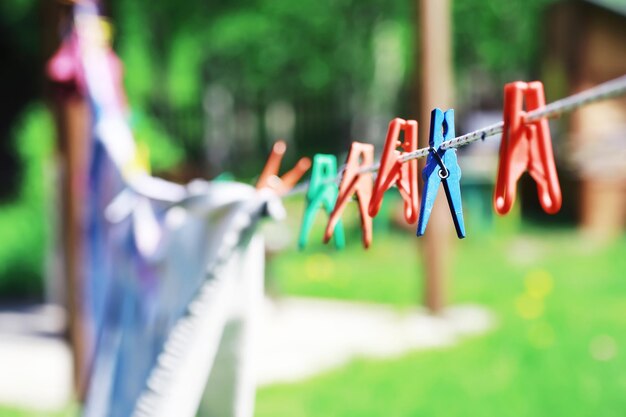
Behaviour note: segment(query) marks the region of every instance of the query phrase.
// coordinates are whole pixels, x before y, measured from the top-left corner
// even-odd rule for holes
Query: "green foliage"
[[[236,103],[245,104],[261,112],[270,100],[281,99],[293,103],[311,102],[311,107],[322,108],[336,118],[320,117],[320,123],[335,123],[346,118],[354,97],[365,96],[370,89],[374,74],[374,32],[382,22],[392,22],[402,35],[402,55],[407,71],[400,76],[403,90],[409,90],[415,70],[416,2],[371,0],[344,0],[332,2],[279,0],[223,1],[206,2],[198,0],[183,2],[156,0],[147,7],[139,2],[124,0],[110,0],[117,32],[117,47],[126,65],[126,78],[132,106],[153,119],[179,119],[191,114],[201,119],[204,90],[210,84],[220,84],[233,93]],[[494,89],[515,78],[528,78],[538,67],[544,7],[554,0],[457,0],[452,2],[454,57],[461,96],[473,87],[477,73]],[[177,123],[161,122],[163,136],[174,148],[185,142],[187,158],[192,159],[202,148],[202,129],[182,130]],[[295,139],[306,142],[330,133],[320,129],[316,134]],[[390,111],[399,103],[386,103]],[[299,143],[302,149],[310,148],[309,143]]]
[[[136,140],[138,144],[143,144],[148,153],[151,169],[157,172],[164,171],[172,168],[181,163],[184,158],[184,153],[182,148],[175,145],[158,119],[151,117],[139,112],[134,112],[132,129]]]
[[[401,37],[400,47],[405,70],[400,77],[404,89],[408,90],[414,71],[416,2],[372,0],[340,0],[332,2],[279,0],[190,1],[154,0],[148,5],[132,0],[109,0],[116,36],[115,47],[125,64],[125,82],[134,116],[134,130],[139,141],[147,144],[152,165],[157,173],[174,167],[184,161],[196,161],[204,155],[202,95],[209,84],[221,84],[234,93],[236,103],[245,103],[260,115],[268,101],[279,99],[292,103],[298,112],[313,111],[314,115],[304,121],[299,112],[295,141],[300,150],[330,151],[343,144],[337,137],[344,134],[355,105],[353,99],[368,95],[374,75],[374,32],[383,25]],[[454,54],[460,86],[471,86],[475,71],[481,72],[499,88],[502,83],[518,77],[527,78],[536,66],[541,46],[543,8],[554,0],[454,0],[453,5]],[[0,26],[9,35],[7,42],[31,62],[38,62],[40,37],[36,1],[32,0],[0,1]],[[1,208],[1,224],[22,226],[3,232],[17,242],[0,247],[0,259],[19,259],[18,254],[9,255],[13,248],[21,253],[40,254],[43,231],[35,223],[23,239],[18,239],[29,215],[33,215],[40,190],[25,184],[19,202]],[[27,276],[38,276],[37,254],[29,263],[2,262],[0,269],[5,276],[13,264]],[[37,169],[39,155],[22,154],[25,169]],[[256,170],[257,161],[238,165]],[[38,134],[47,138],[53,133],[42,128]],[[38,124],[25,115],[20,123]],[[384,111],[398,104],[386,101]],[[259,159],[254,147],[249,157]],[[35,82],[19,88],[31,89]]]
[[[2,15],[7,22],[17,22],[29,15],[32,11],[36,3],[36,0],[16,0],[9,2],[4,2],[0,3],[0,10],[2,13]]]
[[[417,2],[372,0],[341,0],[332,2],[279,0],[190,1],[154,0],[147,6],[141,2],[128,0],[107,0],[116,32],[116,48],[125,64],[125,78],[131,107],[143,115],[146,124],[157,130],[164,151],[152,150],[153,166],[166,169],[181,160],[162,161],[155,156],[175,148],[190,161],[202,151],[202,103],[204,91],[209,84],[220,84],[231,90],[237,103],[245,103],[260,112],[270,100],[281,99],[296,104],[304,101],[333,115],[335,119],[321,115],[320,122],[330,123],[345,122],[346,114],[352,111],[354,97],[367,95],[374,75],[373,35],[380,24],[391,23],[402,33],[402,56],[408,70],[401,75],[403,89],[408,90],[414,77]],[[453,0],[454,58],[462,94],[473,87],[477,72],[498,89],[503,82],[516,78],[526,78],[538,67],[543,31],[542,14],[546,5],[556,0]],[[0,27],[8,27],[12,43],[17,43],[24,56],[39,57],[40,32],[32,27],[38,13],[35,0],[16,0],[0,4]],[[295,138],[301,149],[308,149],[313,138],[335,132],[331,129]],[[195,116],[198,121],[191,130],[172,121]],[[394,107],[399,103],[385,103],[385,107]]]
[[[5,37],[8,35],[8,39],[1,41],[0,45],[7,45],[20,51],[24,55],[19,57],[20,61],[26,58],[32,59],[37,56],[39,52],[39,43],[41,40],[40,25],[38,20],[37,9],[38,2],[35,0],[13,0],[0,2],[0,29]],[[9,52],[5,50],[3,53]]]
[[[165,95],[173,106],[189,105],[194,97],[198,103],[205,82],[219,82],[246,96],[289,95],[309,95],[345,87],[366,89],[372,75],[371,41],[375,24],[385,20],[395,21],[406,27],[411,26],[416,15],[412,3],[403,1],[385,2],[378,0],[362,1],[346,0],[328,3],[306,0],[295,2],[287,0],[260,0],[248,2],[211,3],[192,1],[181,3],[168,0],[155,0],[147,10],[135,2],[115,0],[113,10],[119,34],[118,42],[124,59],[134,62],[133,54],[142,55],[142,65],[129,67],[129,84],[148,85],[156,71],[165,82]],[[458,73],[463,77],[469,69],[480,68],[490,76],[505,79],[529,72],[537,63],[542,24],[541,15],[545,7],[555,0],[516,0],[504,2],[496,0],[453,0],[453,16],[454,50]],[[413,42],[405,43],[405,56],[411,57]],[[158,90],[153,93],[160,96],[164,91]],[[145,78],[134,74],[148,74]]]
[[[52,215],[52,196],[46,194],[45,179],[50,177],[49,157],[52,153],[54,126],[50,115],[42,105],[35,105],[28,110],[14,128],[13,139],[23,164],[20,192],[15,201],[0,206],[0,288],[0,294],[26,295],[32,296],[41,292],[41,276],[46,236],[46,227]]]
[[[164,0],[155,0],[148,11],[117,0],[119,35],[118,41],[121,45],[136,41],[126,37],[126,31],[137,31],[137,24],[150,32],[150,39],[143,40],[163,47],[156,47],[155,66],[165,73],[170,94],[184,77],[193,78],[185,88],[194,85],[196,94],[202,90],[202,79],[197,76],[206,72],[210,77],[210,81],[224,83],[236,91],[252,95],[290,93],[297,88],[299,94],[312,94],[348,81],[356,86],[368,80],[371,72],[370,39],[373,26],[379,19],[392,17],[398,6],[390,6],[381,1],[362,2],[350,0],[328,3],[305,0],[297,2],[285,0],[261,0],[250,2],[234,2],[227,5],[212,4],[208,10],[204,2],[192,1],[182,4]],[[149,46],[135,43],[134,47]],[[122,45],[123,50],[132,49]]]
[[[126,1],[120,3],[119,16],[114,20],[115,32],[118,41],[115,47],[116,51],[120,56],[124,64],[124,82],[126,91],[129,97],[131,108],[145,109],[147,105],[146,101],[153,94],[161,93],[160,84],[156,78],[156,70],[158,66],[155,60],[155,52],[151,40],[150,28],[145,21],[141,21],[140,6],[138,2]]]
[[[540,56],[542,36],[546,35],[542,13],[545,11],[545,7],[556,0],[458,0],[453,2],[453,15],[454,51],[457,73],[463,82],[468,82],[473,70],[480,70],[497,86],[519,77],[527,78],[532,71],[537,69]]]
[[[167,70],[167,95],[172,106],[179,108],[184,108],[195,105],[201,97],[203,88],[201,64],[203,58],[201,53],[201,43],[198,38],[191,33],[185,32],[173,40],[168,69]],[[189,71],[189,67],[195,69],[194,71]]]
[[[408,3],[397,2],[344,0],[328,3],[306,0],[295,2],[288,0],[258,0],[250,2],[214,2],[210,4],[196,0],[181,3],[168,0],[154,0],[147,9],[141,3],[124,0],[111,0],[113,19],[116,26],[116,47],[126,65],[126,77],[131,105],[141,111],[148,118],[160,118],[164,134],[175,147],[184,142],[187,159],[193,159],[203,149],[201,129],[186,130],[172,120],[203,118],[202,104],[204,92],[209,84],[218,84],[226,88],[234,95],[236,103],[261,111],[270,100],[281,99],[293,103],[304,101],[332,103],[332,108],[324,104],[327,114],[337,113],[338,108],[347,108],[353,92],[366,92],[373,76],[372,33],[380,21],[395,21],[408,28]]]

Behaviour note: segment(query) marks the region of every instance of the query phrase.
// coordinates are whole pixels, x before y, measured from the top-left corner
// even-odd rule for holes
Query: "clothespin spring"
[[[449,176],[449,171],[445,165],[441,157],[434,147],[430,146],[432,147],[429,147],[429,151],[433,156],[436,160],[441,169],[439,170],[438,174],[441,179],[447,179]]]

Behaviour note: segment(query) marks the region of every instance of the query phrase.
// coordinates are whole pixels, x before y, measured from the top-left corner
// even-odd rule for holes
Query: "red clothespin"
[[[413,120],[404,120],[396,117],[390,123],[381,159],[380,166],[369,207],[369,213],[372,217],[376,216],[381,206],[385,191],[395,184],[404,200],[404,213],[406,221],[412,224],[416,222],[418,217],[418,167],[416,159],[403,163],[398,158],[405,153],[417,150],[418,140],[418,123]],[[404,131],[404,141],[399,140],[400,131]]]
[[[365,167],[371,167],[374,162],[374,146],[370,144],[366,144],[357,142],[353,142],[349,152],[339,189],[339,194],[334,209],[329,218],[324,237],[324,242],[328,243],[332,236],[336,226],[348,202],[354,193],[357,197],[361,219],[362,237],[363,244],[366,249],[370,246],[372,239],[372,218],[368,212],[368,207],[372,196],[373,180],[371,172],[364,173],[358,172]]]
[[[525,100],[527,112],[545,107],[545,100],[542,82],[536,81],[531,83],[515,82],[505,85],[504,98],[504,124],[499,156],[498,174],[493,201],[496,212],[503,215],[509,212],[515,200],[517,183],[522,174],[527,170],[537,184],[538,194],[541,205],[547,213],[553,214],[559,211],[562,201],[562,197],[555,164],[548,122],[545,118],[529,122],[525,120],[526,114],[522,107]]]
[[[306,157],[301,158],[292,169],[278,178],[278,173],[282,159],[286,151],[287,147],[285,141],[279,140],[273,146],[265,166],[256,184],[256,189],[270,188],[280,195],[287,193],[299,180],[311,166],[311,160]]]

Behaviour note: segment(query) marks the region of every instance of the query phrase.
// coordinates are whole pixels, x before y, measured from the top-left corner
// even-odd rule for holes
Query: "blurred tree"
[[[0,106],[0,175],[3,181],[0,187],[0,199],[8,199],[15,196],[19,189],[18,175],[20,168],[20,160],[10,140],[8,140],[13,126],[28,103],[40,94],[41,80],[39,73],[41,66],[38,44],[40,34],[36,10],[36,0],[19,0],[18,1],[0,2],[0,55],[3,65],[0,66],[1,93]]]
[[[20,171],[16,198],[11,203],[0,205],[0,281],[0,298],[8,296],[13,297],[17,295],[25,297],[41,296],[43,287],[41,277],[45,246],[49,229],[54,217],[51,210],[54,206],[54,198],[49,191],[54,179],[50,165],[46,163],[52,152],[54,145],[53,137],[54,127],[52,118],[44,106],[39,104],[29,106],[12,128],[11,134],[17,155],[24,169]]]
[[[151,149],[152,164],[157,171],[171,168],[184,158],[199,165],[205,158],[203,138],[206,129],[203,101],[208,84],[215,84],[227,89],[235,100],[235,112],[240,105],[259,116],[254,122],[259,143],[251,145],[254,155],[267,147],[262,114],[269,102],[281,100],[295,105],[299,117],[305,112],[318,114],[302,130],[297,122],[296,141],[303,151],[337,151],[350,138],[336,139],[350,135],[345,126],[350,124],[355,100],[367,90],[373,79],[373,37],[377,24],[391,20],[403,28],[402,56],[409,75],[414,61],[411,28],[415,15],[413,2],[401,0],[340,0],[331,2],[276,0],[187,1],[155,0],[148,6],[136,0],[108,0],[108,4],[117,33],[116,46],[126,65],[126,82],[135,116],[133,120],[140,137]],[[542,8],[553,0],[457,0],[453,2],[454,11],[455,59],[461,94],[475,87],[478,79],[496,87],[513,78],[525,78],[537,66]],[[4,79],[14,79],[22,74],[32,77],[40,70],[36,0],[17,0],[0,4],[0,28],[3,32],[3,56],[9,55],[18,60],[17,65],[2,67]],[[39,83],[16,83],[24,94],[14,93],[15,98],[36,96]],[[407,90],[411,80],[403,76],[402,82]]]
[[[408,26],[410,3],[398,2],[344,0],[328,3],[314,1],[266,0],[205,3],[196,0],[180,3],[164,0],[154,0],[149,8],[142,8],[138,1],[112,0],[113,19],[118,27],[118,43],[120,52],[127,65],[127,78],[131,102],[160,116],[161,122],[169,133],[181,132],[188,156],[201,157],[202,123],[180,125],[194,116],[201,119],[203,94],[209,83],[220,85],[232,94],[237,104],[247,106],[260,115],[271,101],[279,99],[330,116],[324,120],[329,124],[337,123],[338,118],[346,119],[352,95],[367,89],[373,73],[372,34],[377,22],[390,19],[401,20]],[[308,139],[299,142],[304,148],[336,151],[337,135],[324,134],[324,127],[320,124]],[[263,134],[260,117],[256,129],[262,138]],[[262,141],[253,147],[256,152],[265,145]]]
[[[487,90],[498,91],[497,103],[501,103],[500,96],[502,85],[516,79],[526,79],[537,71],[539,65],[541,42],[543,34],[542,25],[545,24],[542,13],[546,6],[556,0],[457,0],[453,2],[454,36],[454,50],[457,80],[462,94],[469,89],[477,89],[476,78],[488,82]]]
[[[237,105],[244,105],[260,115],[268,103],[276,99],[287,100],[303,111],[319,113],[318,123],[350,125],[351,101],[371,84],[373,73],[372,38],[376,25],[382,21],[394,21],[406,29],[403,55],[406,65],[411,68],[413,53],[410,30],[414,14],[412,1],[344,0],[331,2],[275,0],[235,1],[188,1],[154,0],[147,9],[138,1],[111,0],[113,19],[118,29],[118,48],[127,66],[127,82],[132,103],[158,119],[150,124],[177,138],[177,145],[185,148],[187,159],[204,159],[202,148],[203,125],[202,100],[208,84],[217,84],[229,90]],[[455,61],[461,93],[472,88],[477,79],[485,80],[491,88],[514,78],[525,77],[537,65],[542,8],[552,0],[456,0],[454,6]],[[336,137],[348,135],[349,131],[307,124],[307,131],[298,130],[297,140],[301,149],[336,152],[344,142]],[[257,122],[257,136],[263,137],[260,117]],[[265,140],[253,146],[256,151],[263,149]],[[406,76],[403,82],[406,89],[411,81]]]
[[[340,152],[351,138],[353,125],[366,122],[369,116],[385,113],[402,114],[414,70],[414,0],[336,0],[330,3],[311,0],[186,0],[154,0],[148,3],[135,0],[107,0],[115,30],[115,47],[125,64],[125,79],[133,115],[131,119],[137,138],[148,145],[152,164],[156,171],[170,170],[184,160],[200,166],[206,160],[205,137],[207,126],[206,104],[209,91],[221,93],[211,95],[229,111],[231,102],[234,130],[223,130],[218,137],[224,142],[245,131],[254,143],[235,142],[234,146],[244,159],[223,164],[240,176],[256,173],[272,138],[265,136],[266,108],[295,122],[294,140],[299,153]],[[53,135],[53,129],[43,122],[42,109],[26,113],[30,103],[41,100],[43,72],[42,36],[39,15],[45,0],[0,1],[0,42],[2,93],[0,104],[0,172],[3,180],[0,198],[14,200],[8,210],[0,210],[0,224],[17,224],[16,218],[33,219],[33,212],[25,209],[39,204],[40,197],[24,191],[43,179],[32,172],[48,154],[45,134]],[[543,7],[554,0],[453,0],[454,55],[460,103],[482,83],[497,105],[502,84],[515,78],[529,78],[538,67],[541,44]],[[0,259],[16,258],[11,253],[38,253],[27,274],[37,274],[42,247],[34,237],[6,245]],[[37,130],[42,151],[22,153],[23,138],[34,138]],[[372,106],[367,95],[379,96],[393,84],[401,87]],[[402,74],[385,78],[387,68],[401,68]],[[400,53],[386,56],[384,49],[394,44]],[[285,165],[292,163],[296,152],[288,152]],[[40,236],[43,226],[34,226],[32,236]],[[386,61],[402,61],[402,65],[380,66]],[[23,133],[15,129],[16,121],[23,120]]]

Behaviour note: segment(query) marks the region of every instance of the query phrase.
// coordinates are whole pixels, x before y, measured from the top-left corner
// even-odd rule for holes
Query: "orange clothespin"
[[[270,188],[280,195],[287,193],[299,180],[311,166],[311,162],[310,158],[304,157],[299,160],[293,168],[278,178],[278,172],[287,147],[285,141],[279,140],[273,146],[265,166],[256,184],[256,189]]]
[[[495,210],[498,214],[503,215],[509,212],[515,200],[517,183],[522,174],[527,171],[536,182],[541,205],[547,213],[553,214],[559,211],[562,201],[562,197],[555,164],[548,122],[545,118],[529,122],[525,120],[526,113],[523,109],[523,102],[526,101],[526,110],[530,111],[542,108],[546,105],[542,82],[536,81],[531,83],[515,82],[505,85],[503,118],[504,123],[499,155],[498,173],[493,201]]]
[[[358,172],[365,167],[371,167],[374,162],[374,146],[370,144],[366,144],[357,142],[353,142],[347,158],[346,164],[341,181],[339,189],[339,194],[333,211],[330,216],[324,235],[324,242],[328,243],[332,236],[336,226],[346,206],[352,195],[356,194],[358,200],[359,210],[361,218],[362,238],[363,244],[366,249],[370,246],[372,239],[372,218],[368,212],[368,207],[371,199],[373,184],[372,172],[362,173]]]
[[[372,217],[376,216],[381,206],[385,191],[395,184],[404,200],[404,213],[406,221],[412,224],[418,220],[418,204],[419,199],[418,188],[418,169],[417,160],[413,160],[403,163],[398,158],[405,153],[417,150],[418,140],[418,121],[395,118],[390,123],[381,159],[380,166],[369,207],[369,213]],[[400,131],[404,131],[404,141],[399,140]]]

